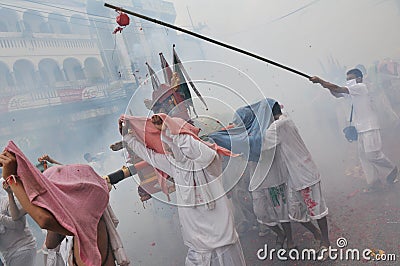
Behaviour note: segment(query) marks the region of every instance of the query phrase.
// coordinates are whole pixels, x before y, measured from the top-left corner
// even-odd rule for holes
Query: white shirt
[[[183,134],[170,136],[172,140],[168,144],[171,148],[173,152],[173,156],[168,154],[159,154],[147,148],[139,141],[133,135],[127,134],[124,139],[129,147],[142,159],[154,167],[166,173],[174,178],[176,185],[177,198],[179,218],[181,226],[183,239],[185,245],[197,251],[210,251],[216,248],[235,243],[239,239],[235,229],[232,211],[229,206],[229,201],[225,194],[221,181],[222,165],[222,159],[218,156],[216,152],[201,142],[188,135]],[[201,185],[194,186],[194,177],[198,180],[207,179],[209,192],[215,201],[215,206],[212,210],[207,207],[207,201]]]
[[[290,187],[297,191],[304,189],[317,183],[321,180],[319,172],[316,165],[313,160],[310,153],[300,135],[297,128],[291,119],[284,115],[281,115],[279,119],[274,121],[267,130],[264,139],[262,150],[269,150],[277,147],[277,150],[281,150],[283,158],[288,170],[289,174],[288,182]]]
[[[0,223],[5,227],[5,232],[0,235],[0,252],[4,258],[7,263],[10,257],[18,251],[27,250],[36,248],[36,241],[27,225],[25,216],[22,216],[19,220],[14,221],[10,215],[8,197],[0,197]],[[17,205],[20,209],[21,207],[17,201]]]
[[[348,88],[351,99],[353,106],[353,123],[356,128],[358,132],[363,132],[371,130],[379,129],[379,125],[376,113],[373,109],[371,100],[367,86],[363,83],[356,83],[356,84],[345,86]]]
[[[261,154],[260,159],[257,163],[255,169],[252,169],[253,174],[250,181],[249,186],[249,191],[253,191],[257,189],[263,189],[277,186],[287,182],[289,174],[281,149],[281,145],[277,145],[276,149],[262,150]],[[250,163],[249,166],[253,166]]]

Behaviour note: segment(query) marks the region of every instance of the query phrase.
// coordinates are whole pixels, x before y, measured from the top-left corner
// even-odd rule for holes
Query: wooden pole
[[[281,64],[260,56],[242,49],[233,46],[216,40],[212,39],[208,37],[179,27],[168,23],[151,18],[131,11],[106,3],[105,2],[104,6],[115,10],[118,10],[136,17],[158,24],[187,34],[195,37],[226,48],[246,55],[257,59],[294,73],[304,77],[308,79],[310,76],[304,73],[297,70]]]

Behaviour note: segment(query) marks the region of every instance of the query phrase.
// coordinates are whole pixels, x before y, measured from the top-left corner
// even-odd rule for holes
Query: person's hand
[[[118,141],[120,142],[117,142],[113,144],[110,145],[110,149],[114,151],[118,151],[124,148],[123,142],[122,141]]]
[[[38,159],[39,162],[46,161],[51,162],[51,157],[50,159],[49,155],[45,154],[46,155],[43,155],[40,157]]]
[[[6,181],[3,181],[3,185],[2,183],[3,188],[8,194],[12,194],[13,193],[10,186],[9,185]]]
[[[314,83],[318,83],[320,84],[324,81],[322,79],[316,76],[313,76],[309,78],[310,81]]]
[[[2,166],[3,167],[2,174],[5,179],[11,175],[16,175],[17,173],[17,163],[15,155],[5,150],[0,155],[0,166]]]

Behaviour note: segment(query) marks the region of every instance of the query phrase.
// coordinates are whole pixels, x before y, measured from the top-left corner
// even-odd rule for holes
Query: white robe
[[[317,183],[321,180],[319,172],[316,165],[313,160],[310,153],[306,147],[305,144],[300,135],[297,128],[291,119],[284,115],[281,115],[279,119],[274,121],[267,130],[264,138],[262,150],[273,149],[279,145],[285,162],[290,176],[288,181],[289,187],[297,191],[298,191],[311,186]]]
[[[280,145],[279,145],[274,149],[267,149],[264,146],[263,148],[259,162],[249,162],[251,179],[249,185],[249,191],[254,191],[260,189],[275,187],[287,182],[289,174],[287,168],[285,160],[284,160]]]
[[[364,170],[367,182],[369,185],[373,185],[380,180],[386,183],[386,178],[396,167],[393,163],[382,151],[382,145],[380,132],[380,128],[375,110],[371,107],[373,106],[369,93],[368,87],[364,83],[348,84],[349,95],[345,93],[339,94],[344,97],[350,98],[354,108],[354,115],[353,122],[358,132],[358,146],[359,156],[363,170]]]
[[[170,135],[171,140],[167,143],[173,151],[173,155],[156,153],[152,150],[147,148],[132,135],[128,134],[123,137],[129,147],[142,159],[154,167],[166,173],[174,178],[176,186],[178,209],[184,243],[188,247],[198,252],[208,252],[224,246],[236,243],[238,240],[238,235],[235,229],[232,211],[229,205],[229,200],[226,196],[221,182],[222,162],[220,156],[213,150],[203,143],[188,135],[183,134],[177,135]],[[196,181],[196,186],[194,186],[194,180],[206,180],[208,185],[199,185]],[[211,202],[213,206],[206,204]]]
[[[13,266],[20,265],[25,265],[27,266],[35,264],[36,252],[36,241],[27,225],[25,215],[14,221],[10,215],[9,206],[9,202],[7,197],[0,197],[0,223],[4,226],[3,230],[0,234],[0,252],[7,265]],[[22,208],[19,202],[17,200],[17,207],[21,210]]]

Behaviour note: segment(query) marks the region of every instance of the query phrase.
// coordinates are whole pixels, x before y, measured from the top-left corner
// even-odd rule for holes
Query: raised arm
[[[26,211],[18,206],[15,200],[13,192],[7,182],[3,182],[3,189],[7,192],[8,196],[8,200],[9,206],[8,208],[12,219],[15,221],[19,219],[26,214]]]
[[[138,156],[152,166],[162,171],[171,176],[174,176],[173,165],[175,160],[172,156],[164,154],[157,153],[150,149],[149,149],[142,143],[132,134],[127,134],[124,136],[124,140],[128,148],[129,148]]]
[[[4,214],[0,214],[0,224],[1,224],[5,227],[11,229],[24,228],[25,224],[22,220],[13,220],[12,217],[9,216]]]
[[[31,203],[27,195],[23,185],[21,181],[17,179],[16,182],[11,182],[10,186],[18,200],[29,215],[33,218],[40,228],[49,230],[64,235],[74,235],[59,224],[55,217],[47,210]]]
[[[6,213],[1,213],[0,216],[0,224],[7,228],[12,229],[23,229],[25,226],[25,220],[23,219],[18,220],[14,220],[11,216]],[[0,199],[1,204],[2,204],[4,209],[6,209],[7,208],[9,212],[9,205],[6,199],[4,197],[1,201]]]
[[[38,158],[39,163],[40,162],[44,161],[48,161],[49,163],[61,165],[63,164],[59,162],[50,157],[49,155],[45,154]]]
[[[323,87],[329,90],[332,95],[336,97],[343,97],[342,93],[349,94],[349,91],[347,87],[342,87],[332,83],[326,81],[316,76],[314,76],[309,78],[309,80],[314,83],[318,83]]]
[[[10,192],[6,191],[8,192],[9,206],[9,208],[10,214],[13,220],[15,221],[19,219],[27,213],[24,209],[20,208],[19,207],[16,202],[14,196],[13,191],[12,193],[11,188],[9,188]]]
[[[65,235],[71,235],[73,234],[60,225],[53,215],[47,210],[31,203],[26,192],[22,183],[16,176],[17,172],[17,164],[15,156],[8,151],[4,151],[4,152],[0,154],[0,163],[3,167],[3,176],[20,203],[23,208],[35,221],[41,228],[49,230]]]
[[[180,160],[190,160],[197,164],[201,167],[207,167],[214,159],[217,153],[212,149],[202,142],[193,138],[193,137],[187,134],[180,134],[176,135],[170,135],[171,138],[174,145],[171,145],[171,148],[176,159],[180,158]]]

